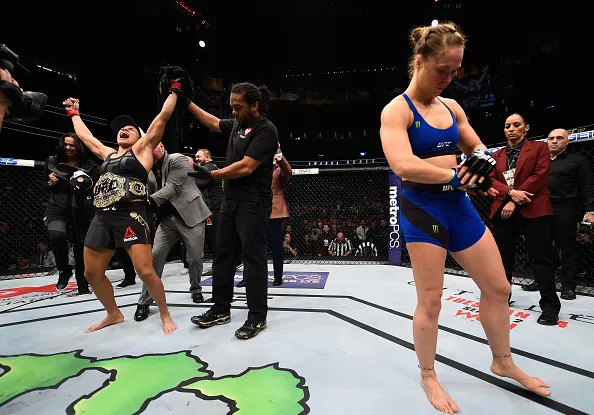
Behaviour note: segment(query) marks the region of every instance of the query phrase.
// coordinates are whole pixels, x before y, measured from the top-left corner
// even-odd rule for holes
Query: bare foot
[[[161,317],[163,325],[163,330],[165,334],[170,334],[174,332],[178,327],[173,321],[170,316],[171,315],[168,315],[164,317]]]
[[[422,386],[431,404],[439,411],[449,414],[457,413],[459,409],[452,399],[443,389],[435,378],[429,377],[421,378]]]
[[[118,311],[118,314],[113,316],[108,315],[107,317],[100,322],[89,327],[84,333],[88,333],[96,331],[101,329],[107,326],[121,323],[124,321],[124,317],[122,313]]]
[[[511,378],[517,381],[530,391],[543,396],[550,396],[551,392],[542,388],[549,388],[550,385],[538,378],[529,376],[525,373],[517,366],[513,362],[510,364],[504,364],[494,361],[491,366],[491,371],[498,376]]]

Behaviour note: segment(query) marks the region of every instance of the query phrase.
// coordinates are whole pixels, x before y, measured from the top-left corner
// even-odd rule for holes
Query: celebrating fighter
[[[105,270],[116,248],[124,246],[131,258],[138,275],[147,286],[150,294],[158,306],[165,334],[169,334],[177,329],[177,325],[173,322],[167,307],[164,288],[152,265],[151,234],[147,221],[146,186],[148,175],[153,163],[153,150],[161,140],[165,127],[175,108],[178,96],[174,92],[181,89],[180,83],[172,81],[170,92],[160,112],[155,118],[143,136],[138,125],[130,116],[121,116],[112,121],[111,128],[117,136],[118,150],[108,147],[94,137],[81,118],[78,99],[69,98],[64,103],[67,113],[72,120],[75,131],[83,143],[98,157],[104,161],[100,167],[100,177],[94,188],[94,203],[97,209],[86,236],[84,251],[85,275],[95,293],[107,311],[107,317],[98,323],[88,328],[86,332],[92,332],[113,324],[121,323],[124,318],[115,301],[112,285],[105,275]]]

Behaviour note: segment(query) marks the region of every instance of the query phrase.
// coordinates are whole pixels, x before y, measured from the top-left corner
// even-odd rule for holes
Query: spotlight
[[[433,21],[432,19],[431,26],[433,26],[433,27],[438,25],[438,23],[439,23],[437,19],[434,19]]]
[[[204,48],[206,45],[206,43],[202,40],[201,39],[198,43],[198,45],[202,48]]]

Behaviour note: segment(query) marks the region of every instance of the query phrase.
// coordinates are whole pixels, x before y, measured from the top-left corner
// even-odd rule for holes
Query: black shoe
[[[139,304],[138,303],[136,311],[134,315],[134,320],[137,321],[142,321],[148,318],[149,312],[149,305],[145,305]]]
[[[192,301],[195,303],[200,303],[204,302],[204,298],[202,294],[203,293],[192,293],[191,298],[192,296]]]
[[[84,295],[91,294],[91,292],[88,287],[86,288],[79,288],[78,291],[78,295]]]
[[[237,285],[237,287],[244,287],[246,286],[246,282],[245,279],[242,279]]]
[[[125,279],[122,282],[116,286],[116,288],[124,288],[133,285],[137,284],[136,283],[135,281],[129,281]]]
[[[197,325],[202,328],[208,328],[215,325],[227,324],[231,320],[229,311],[220,313],[218,313],[212,308],[199,316],[195,316],[191,317],[191,322]]]
[[[539,290],[538,285],[539,284],[535,281],[530,284],[522,286],[522,289],[525,291],[534,292],[532,291],[537,291]]]
[[[72,270],[70,269],[71,270],[60,271],[59,273],[59,277],[56,285],[56,289],[60,291],[65,289],[67,287],[69,280],[72,276]]]
[[[266,328],[266,320],[260,321],[259,322],[255,321],[247,320],[242,327],[238,329],[235,333],[236,337],[243,340],[250,339],[256,336],[260,332]]]
[[[210,269],[209,270],[202,273],[202,276],[211,276],[213,275],[213,271],[212,268]]]
[[[574,289],[568,288],[563,288],[561,294],[561,299],[569,300],[573,300],[576,299],[576,295]]]
[[[274,286],[279,286],[283,284],[283,281],[282,280],[278,281],[275,280],[273,283]]]
[[[549,313],[542,313],[540,317],[537,319],[537,323],[543,325],[549,326],[553,326],[557,325],[558,321],[558,316],[557,314]]]

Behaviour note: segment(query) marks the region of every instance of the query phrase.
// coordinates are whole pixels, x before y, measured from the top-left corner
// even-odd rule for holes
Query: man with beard
[[[230,306],[233,295],[233,284],[237,259],[242,252],[244,265],[244,277],[247,282],[246,290],[249,312],[245,324],[235,332],[236,338],[250,339],[266,328],[268,276],[267,257],[267,229],[272,207],[272,159],[278,147],[278,131],[274,124],[268,120],[270,93],[266,86],[257,87],[250,83],[240,83],[233,86],[230,99],[234,119],[221,120],[203,110],[190,101],[186,100],[188,110],[205,126],[228,137],[225,168],[212,171],[203,166],[198,166],[187,175],[201,179],[224,179],[224,197],[220,212],[216,244],[216,256],[213,263],[213,307],[201,315],[192,317],[192,322],[205,329],[217,324],[227,324],[230,320]]]

